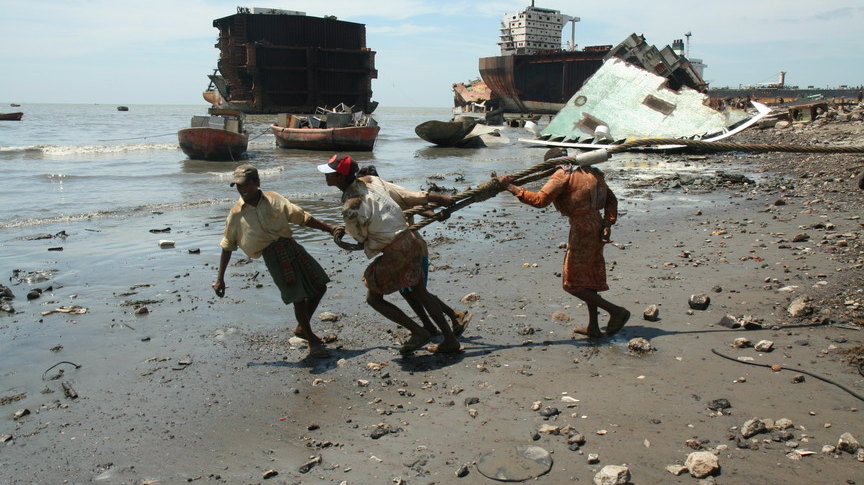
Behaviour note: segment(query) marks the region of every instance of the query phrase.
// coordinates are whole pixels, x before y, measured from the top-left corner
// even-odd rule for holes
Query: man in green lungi
[[[217,296],[223,297],[225,293],[224,275],[232,254],[239,246],[251,259],[263,256],[269,272],[280,291],[282,300],[286,305],[293,304],[295,316],[298,324],[293,335],[307,339],[309,346],[309,356],[315,358],[327,358],[329,354],[322,341],[312,330],[310,322],[326,290],[326,285],[330,280],[320,264],[294,239],[291,224],[302,225],[333,234],[336,228],[315,218],[280,194],[271,191],[265,192],[260,189],[260,180],[257,168],[245,163],[234,170],[234,178],[230,185],[237,188],[240,197],[228,214],[223,238],[220,243],[222,249],[217,277],[212,286]]]

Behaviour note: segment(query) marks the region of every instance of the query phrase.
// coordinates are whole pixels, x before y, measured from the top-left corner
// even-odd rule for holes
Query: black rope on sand
[[[45,380],[45,376],[49,371],[58,366],[63,364],[67,364],[72,365],[77,369],[81,368],[83,366],[72,362],[66,361],[62,361],[55,364],[53,365],[44,371],[42,375],[42,380],[44,381]]]
[[[780,366],[782,370],[788,370],[805,374],[817,379],[836,386],[862,401],[864,401],[864,396],[858,394],[846,387],[836,382],[829,379],[809,372],[804,370],[790,367]],[[743,361],[721,354],[716,349],[711,349],[712,353],[718,356],[738,363],[768,368],[772,368],[771,365],[752,362]]]

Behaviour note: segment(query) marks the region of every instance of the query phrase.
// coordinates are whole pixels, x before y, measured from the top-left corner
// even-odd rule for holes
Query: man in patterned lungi
[[[320,338],[312,331],[310,322],[326,290],[326,285],[330,280],[320,264],[294,239],[291,224],[302,225],[333,234],[336,227],[320,221],[278,193],[261,191],[259,173],[254,166],[246,164],[236,168],[231,186],[236,186],[240,197],[228,214],[223,238],[220,243],[222,249],[217,277],[212,286],[218,296],[223,297],[225,293],[224,275],[232,254],[239,246],[250,258],[263,257],[268,270],[280,291],[282,300],[286,305],[293,304],[295,316],[298,324],[294,331],[295,336],[306,339],[309,345],[309,356],[315,358],[327,358],[329,354]]]
[[[412,289],[409,287],[398,290],[421,321],[424,328],[433,335],[440,333],[431,320],[422,304],[417,300]],[[455,310],[439,299],[438,303],[444,313],[452,321],[452,329],[456,337],[460,337],[473,317],[471,313]],[[428,246],[419,233],[415,233],[423,247],[423,253],[422,264],[424,285],[428,287],[429,260],[428,253]],[[380,177],[374,165],[368,165],[360,168],[356,176],[359,178],[365,176],[371,176]],[[413,208],[406,203],[398,193],[391,191],[387,193],[394,199],[403,211]],[[449,196],[444,196],[446,205],[451,205],[453,201]],[[413,224],[413,215],[407,218],[408,225]],[[420,215],[427,216],[433,211],[421,212]],[[385,186],[398,187],[392,183]]]
[[[438,194],[422,192],[413,192],[373,176],[357,177],[358,165],[347,155],[332,156],[329,162],[318,166],[318,170],[325,174],[327,185],[338,187],[342,192],[342,211],[346,232],[363,245],[367,258],[375,258],[364,272],[364,282],[367,287],[367,303],[384,316],[410,331],[412,336],[401,346],[400,353],[407,354],[423,347],[431,338],[431,333],[418,324],[395,305],[384,300],[384,296],[410,286],[419,301],[442,332],[444,340],[436,346],[430,346],[430,351],[446,353],[459,352],[461,347],[451,328],[447,323],[437,298],[428,292],[423,281],[422,259],[424,255],[423,245],[416,235],[409,229],[401,208],[388,192],[397,193],[403,200],[406,206],[416,206],[432,202],[442,204],[452,203],[452,198]]]
[[[611,314],[606,329],[606,335],[613,335],[620,331],[630,317],[629,311],[602,298],[599,292],[608,290],[603,250],[611,235],[611,226],[617,222],[617,199],[606,183],[603,173],[598,168],[567,165],[560,165],[539,192],[531,192],[512,184],[513,176],[507,175],[498,177],[499,182],[523,203],[539,208],[545,207],[552,203],[561,214],[569,219],[570,227],[569,236],[563,271],[563,289],[585,302],[589,313],[589,321],[587,327],[577,327],[573,332],[593,338],[603,337],[598,320],[598,306]],[[552,148],[544,155],[545,160],[566,156],[566,150]]]

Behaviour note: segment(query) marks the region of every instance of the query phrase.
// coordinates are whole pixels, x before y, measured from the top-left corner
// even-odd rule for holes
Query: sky
[[[215,45],[218,33],[211,21],[236,13],[237,6],[278,8],[303,11],[312,16],[329,15],[367,25],[367,46],[376,52],[377,79],[373,81],[373,97],[381,106],[452,107],[452,84],[479,78],[478,58],[499,55],[497,43],[501,19],[505,13],[519,13],[530,1],[443,0],[331,0],[316,2],[265,0],[261,3],[215,0],[154,0],[130,2],[123,0],[0,0],[0,103],[204,104],[201,94],[219,58]],[[777,81],[780,71],[786,71],[787,85],[826,87],[864,84],[864,0],[725,0],[719,3],[670,0],[581,2],[556,0],[537,0],[537,7],[551,8],[581,19],[576,25],[575,39],[578,46],[617,44],[635,32],[660,49],[690,31],[690,55],[707,64],[704,76],[712,87],[750,85]],[[565,26],[564,41],[570,40],[570,28]]]

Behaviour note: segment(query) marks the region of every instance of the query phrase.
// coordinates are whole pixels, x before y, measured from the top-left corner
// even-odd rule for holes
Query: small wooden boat
[[[9,120],[16,121],[21,120],[23,116],[23,112],[15,112],[11,113],[0,113],[0,120]]]
[[[228,110],[210,109],[210,116],[193,116],[190,128],[181,129],[178,133],[180,148],[189,158],[214,161],[229,161],[238,159],[245,153],[248,147],[248,134],[243,127],[244,119],[243,113],[235,110]]]
[[[120,111],[127,111],[130,109],[126,106],[117,106],[117,110]]]
[[[300,116],[284,114],[279,115],[277,123],[271,125],[271,130],[275,137],[277,145],[282,148],[330,151],[372,151],[380,128],[372,117],[361,112],[353,113],[349,107],[341,105],[332,111],[320,107],[316,116]]]

